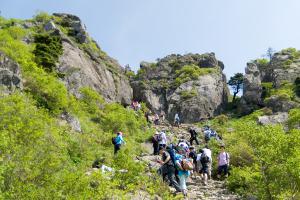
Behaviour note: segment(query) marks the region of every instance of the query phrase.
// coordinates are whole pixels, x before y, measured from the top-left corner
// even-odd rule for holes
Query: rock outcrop
[[[284,112],[281,112],[274,115],[266,116],[260,116],[258,119],[258,123],[262,125],[267,125],[282,124],[286,123],[288,119],[288,113]]]
[[[178,113],[183,122],[197,122],[203,119],[207,119],[219,114],[224,108],[227,102],[229,92],[227,87],[225,75],[221,72],[224,67],[222,62],[218,61],[213,53],[209,53],[201,55],[197,54],[177,55],[171,55],[157,61],[157,63],[150,63],[142,62],[136,79],[131,82],[134,93],[134,98],[145,102],[152,111],[158,113],[162,111],[166,113],[168,119],[173,120],[175,113]]]
[[[21,89],[23,88],[19,65],[4,54],[0,52],[0,86],[4,91],[9,93],[14,91],[17,89]]]
[[[59,35],[62,39],[63,53],[56,68],[69,91],[76,96],[80,98],[80,88],[85,87],[89,87],[94,89],[98,92],[109,102],[119,102],[125,105],[129,105],[132,98],[132,89],[128,79],[125,75],[124,69],[119,65],[117,61],[106,55],[95,41],[91,39],[86,30],[85,25],[81,22],[80,18],[74,15],[61,13],[54,13],[53,15],[61,20],[52,20],[45,24],[44,29],[52,34]]]
[[[292,99],[298,97],[289,96],[289,93],[293,93],[292,90],[293,84],[297,77],[300,77],[300,52],[292,48],[288,48],[274,54],[270,62],[266,62],[266,60],[259,59],[247,64],[247,68],[245,69],[244,84],[244,93],[241,99],[240,104],[240,110],[242,114],[248,114],[259,107],[266,106],[270,108],[275,112],[286,112],[291,109],[300,106],[299,100]],[[283,90],[287,90],[287,92],[283,92]],[[274,91],[271,94],[270,90]]]

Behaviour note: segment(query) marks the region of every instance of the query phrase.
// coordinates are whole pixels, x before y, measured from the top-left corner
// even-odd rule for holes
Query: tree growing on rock
[[[241,73],[236,73],[234,76],[230,77],[230,79],[227,84],[232,88],[233,92],[233,103],[235,100],[236,96],[240,91],[242,89],[243,81],[243,74]]]

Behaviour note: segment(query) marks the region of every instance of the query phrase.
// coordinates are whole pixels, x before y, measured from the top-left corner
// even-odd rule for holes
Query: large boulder
[[[261,97],[262,93],[262,89],[261,82],[260,72],[255,62],[248,62],[245,71],[243,89],[243,95],[240,102],[241,109],[243,114],[247,114],[253,111],[257,106],[261,106],[263,101]]]
[[[19,65],[4,54],[5,53],[0,52],[0,85],[3,90],[4,88],[4,92],[8,92],[9,93],[14,91],[17,89],[21,89],[23,88],[21,76],[20,69]]]
[[[288,113],[286,112],[280,112],[274,115],[266,116],[260,116],[258,119],[258,123],[262,125],[268,125],[283,124],[287,122],[288,118]]]
[[[198,122],[204,119],[208,119],[221,113],[224,109],[228,99],[229,91],[227,87],[225,75],[221,72],[224,67],[222,62],[218,61],[213,53],[201,54],[197,54],[177,55],[173,54],[161,59],[158,59],[158,63],[152,63],[142,62],[136,79],[131,82],[133,88],[135,100],[145,101],[147,105],[152,111],[157,113],[163,111],[165,112],[169,120],[173,120],[175,113],[179,113],[180,116],[183,122]],[[179,72],[184,69],[183,66],[192,66],[186,73],[191,73],[186,76],[181,76]],[[198,69],[202,72],[197,73]],[[184,78],[184,81],[179,80]]]

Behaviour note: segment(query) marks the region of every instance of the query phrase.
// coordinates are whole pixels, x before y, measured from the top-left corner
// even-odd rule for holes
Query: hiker
[[[189,146],[185,140],[184,139],[180,139],[178,145],[179,146],[183,148],[186,152],[189,151]]]
[[[152,138],[153,150],[153,155],[158,155],[159,153],[159,133],[160,132],[156,131]]]
[[[124,134],[121,132],[117,132],[117,136],[112,139],[113,140],[114,148],[114,154],[115,154],[120,150],[121,146],[121,145],[125,144],[125,142],[122,136]]]
[[[191,159],[192,159],[194,167],[193,173],[196,177],[197,167],[197,155],[194,147],[192,146],[190,146],[189,149],[189,153],[188,157]]]
[[[170,155],[166,150],[166,149],[162,147],[159,149],[159,153],[162,157],[161,161],[160,159],[159,159],[156,161],[162,165],[160,169],[160,170],[162,174],[164,182],[165,180],[165,176],[167,176],[170,183],[176,190],[178,192],[182,191],[179,185],[176,180],[175,175],[175,167]]]
[[[162,130],[159,135],[158,137],[159,147],[161,147],[165,148],[167,144],[167,140],[165,130]]]
[[[154,115],[154,123],[155,125],[159,125],[159,117],[157,113]]]
[[[186,181],[189,176],[190,176],[190,172],[189,170],[184,168],[184,166],[183,162],[190,162],[185,157],[186,152],[182,149],[181,148],[176,156],[176,166],[178,170],[178,174],[180,185],[181,190],[184,196],[186,197],[187,195],[187,190]]]
[[[179,129],[180,124],[180,120],[179,115],[180,114],[176,113],[174,119],[174,125],[178,127]]]
[[[205,145],[204,149],[203,147],[203,153],[204,151],[205,155],[207,155],[209,159],[208,168],[208,179],[211,179],[212,163],[212,152],[209,148],[208,145]]]
[[[152,113],[150,110],[146,112],[145,115],[146,119],[148,123],[151,123],[150,116]]]
[[[162,110],[160,113],[161,122],[164,122],[165,120],[165,112]]]
[[[195,140],[196,144],[199,145],[199,140],[198,142],[197,136],[198,134],[194,128],[190,127],[189,132],[191,134],[190,141],[190,145],[193,145],[193,141]]]
[[[207,126],[205,127],[204,128],[204,133],[203,131],[204,135],[204,138],[206,143],[208,143],[211,137],[211,129]]]
[[[228,153],[226,152],[225,151],[225,145],[221,145],[221,151],[218,156],[217,158],[218,162],[218,173],[217,177],[220,178],[222,174],[223,170],[224,172],[224,176],[227,177],[228,177],[228,170],[230,162],[230,158]]]
[[[202,167],[200,172],[202,175],[203,184],[206,185],[207,185],[207,181],[209,172],[209,165],[210,159],[206,153],[202,148],[200,151],[201,155],[200,156],[200,160]]]

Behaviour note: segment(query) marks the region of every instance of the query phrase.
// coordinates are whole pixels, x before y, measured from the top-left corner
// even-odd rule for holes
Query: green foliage
[[[269,66],[269,60],[264,58],[262,59],[257,59],[256,61],[258,64],[259,68],[265,69],[266,68]]]
[[[286,48],[288,49],[283,49],[281,52],[281,53],[286,54],[290,55],[289,56],[289,58],[288,59],[284,61],[283,66],[283,67],[288,68],[289,68],[290,65],[296,60],[300,58],[300,51],[296,50],[298,49],[292,48]]]
[[[262,97],[263,99],[267,98],[271,96],[271,94],[273,87],[273,83],[271,82],[264,82],[260,85],[262,85]]]
[[[229,119],[227,115],[222,114],[217,116],[216,115],[215,120],[216,120],[218,124],[223,125],[227,122],[228,122]]]
[[[299,171],[297,171],[300,167],[299,163],[300,153],[298,150],[300,146],[300,140],[299,129],[295,129],[299,124],[300,118],[299,109],[294,109],[289,112],[289,124],[290,130],[287,134],[281,125],[271,126],[261,126],[257,125],[257,117],[265,114],[266,110],[259,110],[245,117],[237,119],[231,119],[223,124],[218,122],[216,118],[209,123],[221,134],[226,144],[226,148],[231,156],[231,164],[232,168],[231,175],[228,179],[228,184],[229,188],[245,197],[250,195],[255,196],[259,199],[290,199],[294,196],[299,196],[300,182]],[[213,141],[213,150],[218,147]]]
[[[193,80],[197,80],[199,77],[200,76],[217,72],[217,68],[200,68],[199,66],[195,65],[186,65],[181,68],[182,69],[176,70],[176,72],[175,85],[178,86],[182,84],[183,83]]]
[[[297,96],[300,97],[300,77],[297,77],[294,83],[294,90]]]
[[[190,90],[184,90],[180,92],[180,95],[183,100],[186,100],[194,97],[197,96],[198,92],[197,94],[197,91],[194,89]]]
[[[41,23],[45,23],[51,20],[52,18],[53,17],[46,12],[38,12],[33,18],[33,20]]]
[[[51,72],[55,71],[56,67],[56,65],[60,56],[63,52],[62,44],[61,39],[59,36],[54,36],[47,34],[37,34],[34,39],[36,44],[35,49],[33,52],[35,56],[35,60],[37,64],[43,67],[46,71]]]

